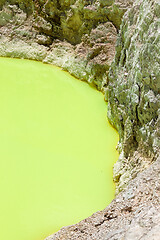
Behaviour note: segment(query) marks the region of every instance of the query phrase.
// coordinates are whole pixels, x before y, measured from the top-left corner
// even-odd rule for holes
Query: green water
[[[107,106],[103,99],[103,95],[85,83],[77,80],[65,72],[56,67],[32,61],[14,59],[0,58],[0,240],[41,240],[63,226],[75,223],[89,216],[96,211],[101,210],[107,206],[114,197],[114,185],[112,181],[112,169],[113,163],[117,160],[118,155],[115,149],[118,139],[118,133],[108,124],[106,116]]]

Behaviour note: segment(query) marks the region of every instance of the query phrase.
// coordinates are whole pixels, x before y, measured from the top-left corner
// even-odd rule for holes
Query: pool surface
[[[89,216],[96,211],[101,210],[107,206],[114,197],[114,185],[112,179],[112,168],[114,163],[118,158],[118,154],[115,149],[118,141],[118,134],[110,125],[107,121],[107,106],[101,93],[91,87],[86,83],[78,80],[56,67],[38,62],[26,60],[4,58],[0,58],[0,197],[0,240],[42,240],[49,235],[58,230],[63,226],[73,224]]]

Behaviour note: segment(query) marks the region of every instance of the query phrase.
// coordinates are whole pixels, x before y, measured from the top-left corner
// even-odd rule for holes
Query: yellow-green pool
[[[37,62],[26,60],[0,58],[0,240],[42,240],[49,235],[58,230],[63,226],[73,224],[89,216],[96,211],[101,210],[107,206],[114,197],[114,185],[112,181],[112,167],[114,163],[118,158],[118,154],[115,149],[118,141],[118,134],[110,125],[107,121],[106,113],[107,107],[102,94],[91,87],[87,83],[79,81],[65,72],[60,70],[59,68]]]

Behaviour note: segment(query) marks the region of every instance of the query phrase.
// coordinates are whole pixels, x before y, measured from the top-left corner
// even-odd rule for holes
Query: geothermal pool
[[[0,239],[7,240],[42,240],[49,235],[58,230],[63,226],[73,224],[89,216],[96,211],[101,210],[107,206],[114,197],[114,185],[112,181],[112,167],[114,163],[118,158],[118,154],[115,149],[118,141],[118,134],[109,124],[106,117],[107,107],[102,94],[88,85],[87,83],[79,81],[65,72],[56,67],[33,61],[13,59],[0,58]]]

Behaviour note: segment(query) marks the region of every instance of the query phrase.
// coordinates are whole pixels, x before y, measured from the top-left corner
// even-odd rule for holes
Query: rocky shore
[[[118,148],[120,155],[119,159],[115,165],[113,171],[117,197],[107,208],[75,225],[63,228],[57,233],[47,239],[121,239],[129,240],[136,239],[146,239],[159,240],[158,228],[160,227],[160,162],[159,158],[160,146],[160,4],[159,0],[52,0],[26,0],[3,0],[0,4],[0,56],[31,59],[41,61],[59,66],[73,75],[82,80],[86,81],[104,93],[105,99],[108,103],[108,117],[112,125],[118,130],[120,137]]]
[[[160,218],[160,157],[156,162],[151,165],[148,169],[139,174],[135,179],[130,181],[126,189],[119,194],[106,209],[97,213],[75,225],[62,228],[61,230],[52,236],[45,239],[48,240],[75,240],[79,239],[84,240],[139,240],[159,240]]]

